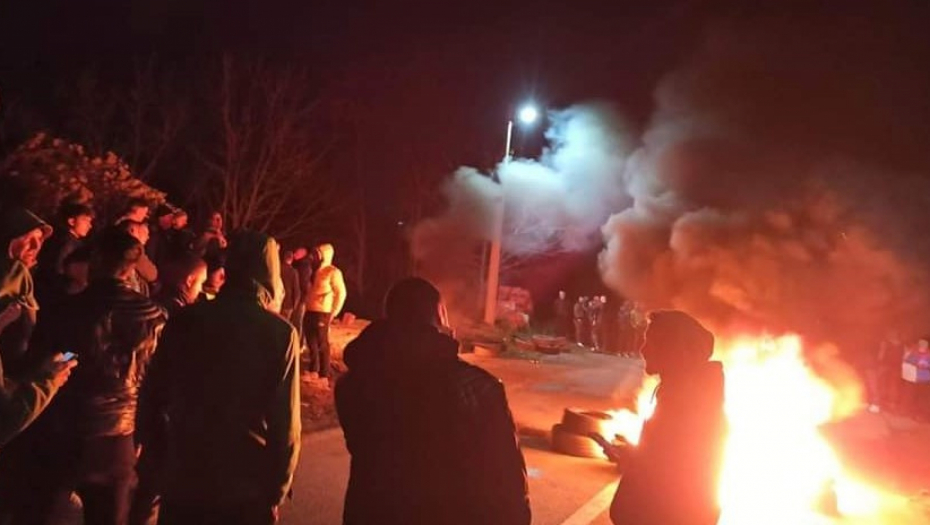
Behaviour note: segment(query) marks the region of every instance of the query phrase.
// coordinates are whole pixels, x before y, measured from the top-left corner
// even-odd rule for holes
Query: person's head
[[[130,200],[126,207],[126,211],[122,214],[122,219],[126,220],[130,220],[138,222],[145,222],[148,217],[150,207],[148,202],[143,199],[137,198]]]
[[[68,254],[63,261],[63,273],[68,282],[69,293],[76,293],[87,287],[89,280],[89,271],[92,252],[91,248],[87,246],[83,246]]]
[[[241,230],[231,236],[226,253],[226,280],[224,291],[245,297],[254,297],[265,308],[272,311],[278,311],[283,300],[284,290],[280,272],[280,247],[273,237],[255,231]]]
[[[161,272],[163,285],[181,295],[187,303],[193,303],[200,294],[208,278],[208,265],[203,259],[192,253],[182,253],[167,262],[163,271]]]
[[[218,231],[222,231],[224,226],[224,222],[223,217],[221,213],[217,211],[213,211],[209,217],[208,228]]]
[[[319,261],[321,267],[329,266],[332,265],[335,252],[332,244],[325,243],[317,246],[315,251]]]
[[[39,253],[44,242],[52,232],[52,227],[24,208],[13,207],[4,211],[0,219],[0,246],[6,246],[6,256],[9,260],[18,261],[30,269],[37,263]]]
[[[930,353],[930,340],[927,339],[929,338],[919,339],[917,347],[918,352],[923,353]]]
[[[150,232],[148,224],[146,222],[142,222],[131,220],[126,220],[120,223],[119,229],[130,235],[139,241],[143,246],[148,243],[150,236]]]
[[[108,230],[101,238],[97,247],[94,267],[95,275],[123,280],[130,277],[143,253],[143,245],[134,237],[125,231],[117,228]]]
[[[559,291],[558,294],[559,299],[560,299],[564,300],[566,297],[566,292],[564,291]]]
[[[713,354],[714,342],[714,335],[691,316],[683,312],[675,310],[661,310],[653,312],[649,315],[649,324],[646,330],[642,351],[646,364],[646,372],[650,374],[671,375],[683,372],[709,360]]]
[[[163,230],[167,230],[172,227],[174,216],[174,209],[165,204],[162,204],[157,207],[155,214],[156,221],[159,229]]]
[[[87,236],[92,228],[94,217],[94,212],[92,208],[86,205],[77,203],[64,203],[59,210],[59,216],[61,221],[76,238],[83,238]]]
[[[178,210],[173,214],[172,228],[179,230],[186,228],[188,224],[188,214],[183,210]]]
[[[294,250],[293,257],[294,261],[300,261],[304,259],[308,256],[308,249],[304,247],[300,247]]]
[[[294,251],[290,250],[284,250],[281,255],[281,260],[283,264],[291,265],[294,261],[295,257],[294,256]]]
[[[434,285],[422,278],[410,277],[401,280],[395,283],[388,292],[385,299],[384,312],[387,319],[391,322],[409,325],[427,325],[439,328],[446,325],[445,315],[440,292]]]

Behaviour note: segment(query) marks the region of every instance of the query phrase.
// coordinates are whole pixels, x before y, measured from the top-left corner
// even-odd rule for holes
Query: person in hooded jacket
[[[648,374],[659,374],[661,382],[656,392],[656,406],[653,416],[645,423],[638,447],[605,447],[608,455],[620,465],[623,475],[610,508],[611,520],[618,525],[712,525],[718,522],[720,513],[717,491],[726,431],[724,408],[724,376],[721,362],[710,361],[714,345],[714,336],[695,319],[682,311],[658,311],[651,314],[642,351]]]
[[[44,242],[52,233],[52,228],[46,223],[26,209],[19,207],[8,207],[0,215],[0,244],[5,250],[0,260],[0,310],[13,303],[19,303],[22,307],[21,315],[0,334],[0,357],[3,361],[7,374],[14,378],[30,367],[25,358],[28,343],[36,322],[39,305],[35,295],[35,286],[32,272],[36,265]]]
[[[311,286],[306,295],[306,311],[303,322],[311,359],[311,372],[317,372],[321,379],[331,380],[331,371],[330,366],[331,350],[329,338],[330,327],[334,319],[340,314],[346,299],[346,287],[341,270],[333,265],[334,249],[331,244],[323,244],[317,247],[320,262],[320,266],[314,273]]]
[[[28,210],[12,206],[0,213],[0,245],[4,246],[5,252],[0,258],[0,446],[4,445],[30,425],[45,409],[68,378],[77,361],[64,362],[60,354],[52,355],[42,366],[35,368],[20,366],[23,370],[15,379],[7,377],[4,360],[22,360],[38,305],[34,297],[30,268],[36,264],[43,241],[51,232],[51,228]],[[14,337],[3,337],[11,327],[20,328]],[[6,345],[13,345],[15,351],[6,353]],[[21,323],[27,323],[27,328],[22,327]]]
[[[300,450],[299,346],[295,329],[275,312],[283,288],[280,277],[278,245],[274,239],[256,232],[243,231],[231,235],[226,258],[227,281],[215,300],[200,302],[185,308],[169,319],[140,400],[139,438],[143,447],[163,447],[163,493],[159,524],[268,524],[276,522],[278,510],[290,489]]]
[[[370,325],[345,350],[345,361],[349,371],[336,382],[335,395],[337,412],[351,457],[350,476],[345,501],[343,522],[347,525],[406,525],[429,524],[458,525],[524,525],[530,523],[531,516],[527,492],[525,465],[502,383],[487,372],[458,358],[458,342],[444,333],[445,317],[439,290],[423,279],[409,278],[395,283],[385,300],[386,318]]]

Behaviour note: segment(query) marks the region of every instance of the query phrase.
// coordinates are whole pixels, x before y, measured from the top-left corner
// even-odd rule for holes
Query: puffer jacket
[[[58,309],[46,325],[44,317],[38,328],[44,333],[37,334],[39,350],[46,355],[58,351],[70,351],[78,354],[80,363],[50,409],[49,416],[60,433],[82,437],[126,436],[134,433],[140,385],[144,379],[166,317],[164,311],[149,299],[131,290],[125,282],[114,279],[102,279],[95,282],[84,292],[70,299]]]
[[[345,361],[350,371],[335,386],[336,407],[351,457],[350,477],[345,501],[344,520],[345,525],[404,525],[429,524],[460,525],[522,525],[530,523],[524,460],[517,443],[515,428],[501,381],[490,374],[457,358],[458,342],[429,325],[406,325],[378,320],[346,348]]]

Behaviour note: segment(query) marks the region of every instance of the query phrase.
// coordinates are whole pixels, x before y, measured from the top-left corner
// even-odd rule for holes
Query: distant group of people
[[[559,335],[571,338],[576,344],[602,352],[608,352],[630,357],[638,356],[646,324],[645,312],[641,305],[635,301],[627,300],[612,308],[607,296],[580,296],[574,303],[570,303],[564,291],[560,291],[554,305],[554,316],[556,331]]]
[[[897,331],[891,331],[880,343],[877,349],[869,353],[865,368],[866,388],[870,411],[874,413],[884,410],[902,413],[923,421],[930,421],[930,337],[925,337],[911,343],[906,343]]]

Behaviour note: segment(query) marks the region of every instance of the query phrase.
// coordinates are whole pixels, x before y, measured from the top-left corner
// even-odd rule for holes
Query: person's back
[[[143,391],[141,434],[144,440],[160,439],[159,423],[167,417],[163,520],[167,523],[227,522],[267,523],[289,489],[300,445],[298,358],[297,334],[289,323],[267,309],[274,303],[274,280],[279,278],[276,246],[270,246],[274,241],[254,233],[231,242],[230,280],[216,300],[198,303],[185,309],[169,320],[149,380]],[[243,261],[242,244],[250,244],[261,253],[247,253]],[[267,256],[275,258],[271,266],[262,267]],[[268,247],[254,246],[268,241]]]
[[[373,323],[346,349],[345,358],[349,371],[336,385],[336,405],[352,460],[343,521],[348,525],[373,524],[527,524],[530,520],[523,459],[516,442],[515,431],[502,384],[490,374],[457,358],[458,342],[428,324],[402,323],[386,320]]]

